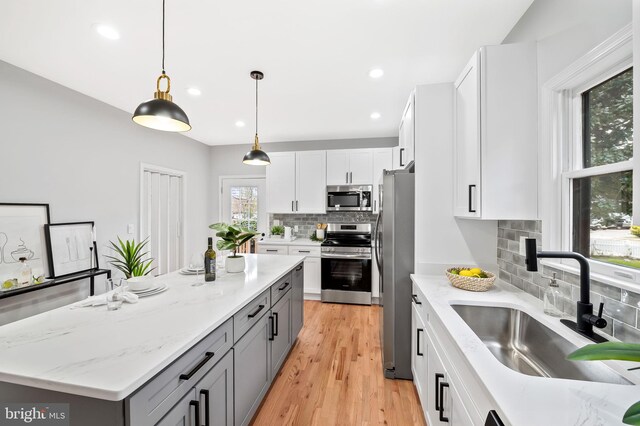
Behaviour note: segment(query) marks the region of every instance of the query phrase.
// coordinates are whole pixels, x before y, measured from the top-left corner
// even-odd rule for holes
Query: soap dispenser
[[[563,315],[562,306],[563,302],[562,295],[557,282],[555,273],[553,273],[553,277],[549,278],[550,282],[547,288],[544,293],[544,313],[551,316],[556,317],[560,317]]]

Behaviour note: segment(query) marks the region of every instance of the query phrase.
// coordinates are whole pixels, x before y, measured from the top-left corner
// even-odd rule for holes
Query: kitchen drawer
[[[268,312],[271,306],[270,302],[271,298],[270,289],[267,289],[259,296],[254,299],[248,304],[234,315],[233,319],[234,335],[234,343],[238,341],[264,314]]]
[[[271,306],[275,305],[292,287],[291,273],[287,273],[287,274],[271,286]]]
[[[286,245],[271,245],[273,244],[265,245],[261,245],[259,242],[257,252],[259,254],[274,254],[287,255],[288,253],[288,246]]]
[[[320,257],[321,253],[321,249],[320,246],[289,246],[288,255],[298,255],[314,257]]]
[[[429,323],[429,318],[427,305],[426,298],[422,292],[421,292],[416,284],[412,282],[412,303],[416,308],[417,313],[425,324]]]
[[[139,390],[125,401],[125,407],[130,425],[140,425],[155,424],[208,372],[228,351],[233,345],[233,321],[229,319],[147,383]]]

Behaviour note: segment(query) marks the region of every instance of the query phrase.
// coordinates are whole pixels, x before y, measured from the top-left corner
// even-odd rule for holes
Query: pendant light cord
[[[163,0],[162,5],[162,73],[164,76],[165,72],[165,0]]]
[[[258,133],[258,78],[255,79],[256,83],[256,95],[255,99],[256,103],[256,136]]]

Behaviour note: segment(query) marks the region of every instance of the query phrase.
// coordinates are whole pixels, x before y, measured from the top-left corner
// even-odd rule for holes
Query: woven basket
[[[446,271],[446,275],[453,286],[464,290],[480,292],[489,290],[493,285],[496,278],[494,274],[485,271],[487,278],[468,277],[450,273],[451,268]],[[462,268],[454,268],[460,270],[471,269],[470,268]]]

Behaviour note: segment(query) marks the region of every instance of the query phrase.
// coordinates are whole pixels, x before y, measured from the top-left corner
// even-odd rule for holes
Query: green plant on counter
[[[590,344],[585,346],[568,355],[567,359],[574,361],[605,360],[612,360],[635,361],[640,362],[640,344],[633,344],[618,342],[604,342],[606,343]],[[623,424],[640,426],[640,400],[627,409],[623,416]],[[630,368],[630,370],[640,369],[640,367]]]
[[[309,238],[311,241],[322,242],[323,240],[317,237],[317,235],[316,231],[314,231],[310,234]]]
[[[254,232],[249,229],[240,227],[235,225],[231,225],[224,223],[215,223],[208,227],[216,231],[216,236],[220,238],[215,245],[220,250],[232,250],[234,254],[230,257],[238,257],[237,250],[240,246],[255,236],[261,234],[258,232]]]
[[[123,242],[118,236],[118,244],[109,241],[117,256],[104,256],[109,259],[109,263],[117,269],[124,273],[126,279],[133,277],[146,276],[156,268],[149,269],[154,259],[152,258],[145,259],[149,252],[143,250],[148,242],[148,238],[138,244],[133,240],[126,240]]]
[[[271,235],[284,235],[284,226],[279,225],[276,225],[272,226],[270,231],[271,233]]]

